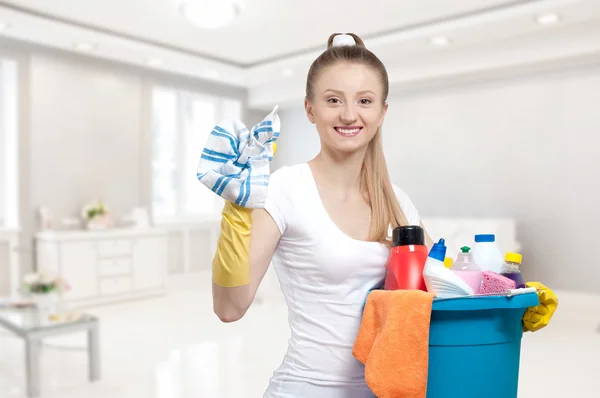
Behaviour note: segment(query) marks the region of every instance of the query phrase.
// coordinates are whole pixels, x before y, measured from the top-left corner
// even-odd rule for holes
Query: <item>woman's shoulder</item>
[[[307,183],[307,174],[308,166],[305,162],[304,164],[285,165],[279,167],[271,172],[268,183],[268,188],[269,196],[274,199],[281,200],[285,198],[289,201],[293,201],[298,196],[297,193],[303,190]]]
[[[396,184],[392,183],[392,186],[396,195],[396,197],[410,225],[419,225],[421,221],[419,213],[414,203],[408,194]]]

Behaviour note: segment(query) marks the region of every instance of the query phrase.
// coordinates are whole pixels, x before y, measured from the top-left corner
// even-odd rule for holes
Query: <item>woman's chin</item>
[[[340,142],[336,140],[336,141],[332,147],[335,151],[346,153],[351,153],[363,150],[368,146],[368,142],[364,142],[363,140],[345,140]]]

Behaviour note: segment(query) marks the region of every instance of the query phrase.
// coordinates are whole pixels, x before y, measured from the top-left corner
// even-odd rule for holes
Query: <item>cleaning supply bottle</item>
[[[501,272],[501,275],[506,277],[514,281],[517,289],[522,288],[526,288],[525,283],[520,270],[520,266],[522,262],[522,256],[521,254],[509,252],[505,256],[505,262]]]
[[[500,275],[504,262],[504,257],[495,242],[495,235],[491,234],[480,234],[475,236],[475,244],[472,251],[474,262],[480,267],[482,271],[491,271]]]
[[[470,248],[464,245],[458,255],[456,260],[450,269],[470,286],[473,290],[474,294],[478,294],[480,291],[482,279],[482,269],[474,262],[472,253],[469,252]]]
[[[393,234],[393,245],[386,266],[386,275],[384,287],[385,290],[421,290],[426,291],[426,286],[423,277],[423,269],[427,258],[428,252],[424,242],[424,230],[419,226],[402,226],[394,229]]]
[[[445,267],[443,262],[445,257],[446,251],[445,240],[440,238],[439,242],[434,244],[429,254],[423,271],[423,275],[428,293],[433,293],[438,297],[443,298],[458,297],[472,295],[474,294],[473,289],[455,273],[451,270]]]

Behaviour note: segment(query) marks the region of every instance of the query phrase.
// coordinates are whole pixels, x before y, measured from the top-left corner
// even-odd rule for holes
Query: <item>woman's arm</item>
[[[259,286],[266,272],[281,236],[278,226],[268,212],[263,209],[243,209],[241,210],[251,212],[251,225],[239,225],[223,224],[219,243],[223,245],[217,251],[213,266],[213,282],[212,286],[213,300],[213,310],[222,322],[235,322],[243,317],[253,301]],[[214,267],[222,267],[230,269],[242,269],[246,271],[249,266],[249,280],[238,286],[227,287],[214,282],[215,278],[215,273],[220,271]],[[225,235],[232,235],[231,231],[239,239],[245,239],[248,244],[228,244],[229,238]],[[219,256],[219,250],[229,251],[228,255]],[[239,264],[226,264],[233,261]],[[235,249],[237,253],[230,252]]]

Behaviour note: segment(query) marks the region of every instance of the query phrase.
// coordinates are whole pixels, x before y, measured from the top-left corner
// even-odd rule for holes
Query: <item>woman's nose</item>
[[[349,105],[345,105],[342,109],[341,116],[340,114],[341,120],[345,123],[349,123],[354,122],[357,118],[357,112],[354,106],[350,104]]]

